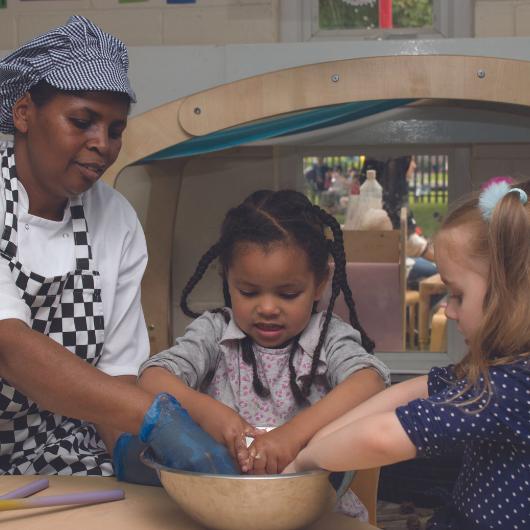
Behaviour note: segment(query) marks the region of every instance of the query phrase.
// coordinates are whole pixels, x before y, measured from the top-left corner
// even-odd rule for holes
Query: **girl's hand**
[[[200,426],[219,442],[225,445],[228,449],[232,457],[237,460],[242,472],[249,471],[248,463],[249,461],[249,451],[246,444],[245,436],[255,436],[259,435],[259,431],[247,422],[231,408],[217,401],[213,400],[197,420]]]
[[[302,448],[303,443],[292,429],[288,423],[282,426],[256,437],[249,448],[250,456],[252,467],[251,472],[255,474],[276,474],[281,473],[288,464],[292,462]]]
[[[283,470],[281,473],[282,474],[296,473],[297,471],[295,463],[295,461],[293,461],[287,465]]]

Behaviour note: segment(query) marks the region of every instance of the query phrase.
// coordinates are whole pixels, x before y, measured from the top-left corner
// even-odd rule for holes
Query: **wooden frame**
[[[402,99],[452,99],[514,104],[530,106],[530,62],[518,60],[487,57],[438,55],[416,55],[364,58],[326,62],[281,70],[218,86],[163,105],[131,119],[125,134],[123,148],[117,160],[103,178],[113,186],[117,177],[124,168],[163,149],[195,137],[262,119],[323,106],[356,101]],[[143,305],[151,331],[154,351],[170,344],[170,264],[166,263],[161,270],[154,269],[151,261],[143,283]],[[171,183],[166,178],[165,185],[160,181],[157,193],[151,194],[146,231],[148,242],[155,237],[165,245],[172,242],[173,227],[168,220],[174,218],[177,202],[168,200],[165,208],[160,208],[158,201],[171,195]],[[171,247],[163,252],[166,258],[172,255]]]
[[[401,236],[399,230],[389,230],[385,231],[373,230],[343,230],[343,237],[346,259],[349,262],[388,263],[396,263],[400,262],[400,244]]]

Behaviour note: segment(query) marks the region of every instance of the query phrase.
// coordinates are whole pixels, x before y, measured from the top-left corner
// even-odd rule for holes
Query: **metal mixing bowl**
[[[156,470],[163,486],[168,494],[188,516],[205,526],[218,530],[289,530],[301,528],[313,522],[325,513],[332,510],[337,498],[335,492],[328,479],[329,472],[320,470],[293,474],[260,476],[240,475],[235,476],[209,474],[181,471],[169,468],[157,463],[150,449],[146,449],[141,457],[144,464]]]

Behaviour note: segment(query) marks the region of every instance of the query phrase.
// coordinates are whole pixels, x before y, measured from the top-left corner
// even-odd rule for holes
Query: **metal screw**
[[[156,326],[153,324],[148,324],[147,329],[148,327],[148,331],[154,331]]]
[[[341,79],[340,78],[339,74],[333,74],[331,77],[331,81],[333,82],[337,82]]]
[[[202,112],[200,107],[195,107],[194,109],[194,113],[197,115],[201,114],[201,112]]]
[[[482,79],[485,78],[486,74],[487,73],[483,70],[481,69],[477,71],[477,74],[478,78]]]

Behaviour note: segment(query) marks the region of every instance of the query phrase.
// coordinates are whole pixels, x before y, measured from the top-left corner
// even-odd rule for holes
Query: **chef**
[[[177,401],[164,394],[155,397],[135,385],[139,365],[148,357],[149,343],[140,300],[140,284],[147,260],[145,237],[133,207],[117,192],[99,179],[118,156],[130,106],[136,100],[128,79],[128,53],[123,43],[85,18],[75,15],[64,25],[35,38],[0,61],[0,132],[14,134],[14,145],[0,152],[0,474],[113,475],[112,451],[120,432],[130,432],[115,459],[124,480],[137,463],[137,450],[147,441],[161,462],[180,468],[187,460],[178,440],[183,431],[199,433],[198,449],[209,443],[196,425],[181,422],[187,416]]]

